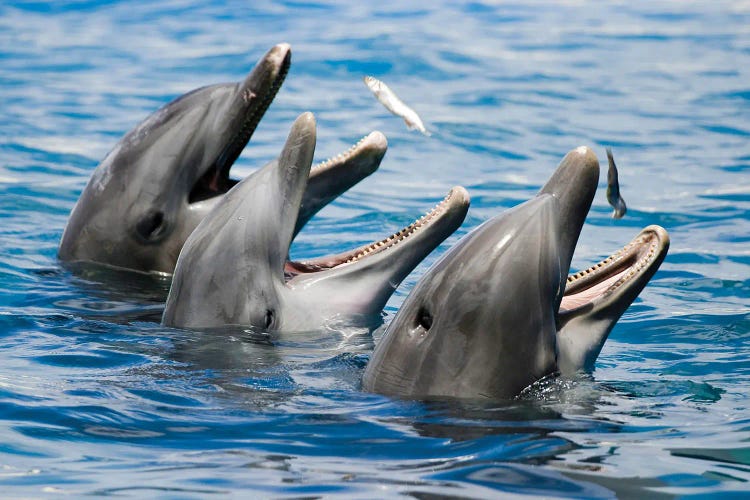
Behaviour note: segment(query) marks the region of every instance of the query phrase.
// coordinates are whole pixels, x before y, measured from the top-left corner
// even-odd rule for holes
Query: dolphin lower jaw
[[[415,235],[420,234],[435,226],[440,226],[443,222],[448,220],[455,210],[468,206],[468,194],[463,187],[458,186],[451,189],[445,198],[423,216],[399,231],[384,239],[359,248],[351,252],[345,263],[350,264],[374,255],[394,249],[396,245],[404,243]]]
[[[644,288],[659,267],[668,252],[669,240],[667,232],[659,226],[648,226],[633,241],[600,263],[569,277],[566,290],[557,319],[558,371],[565,376],[581,371],[591,372],[607,338],[617,321]]]
[[[602,261],[584,270],[568,276],[564,295],[559,310],[559,320],[563,323],[570,317],[584,310],[587,306],[609,300],[616,301],[622,294],[617,292],[633,286],[644,286],[650,277],[649,271],[660,264],[666,254],[669,243],[669,238],[665,230],[658,226],[648,226],[628,244]]]
[[[420,256],[417,263],[423,259],[429,252],[455,230],[462,221],[468,208],[469,198],[466,190],[462,187],[454,187],[442,201],[420,218],[384,239],[339,254],[300,261],[288,261],[285,268],[285,277],[288,284],[296,278],[303,279],[313,273],[354,266],[364,265],[377,256],[388,258],[389,254],[412,243],[419,245],[417,236],[431,232],[435,235],[427,234],[427,241],[422,242]],[[409,272],[414,267],[410,265]],[[457,215],[460,220],[456,220]]]
[[[377,166],[384,155],[387,148],[387,141],[384,135],[380,131],[375,131],[363,137],[356,143],[347,150],[332,157],[326,160],[313,165],[311,168],[310,179],[336,170],[341,166],[367,156],[377,156]]]
[[[326,205],[365,178],[377,170],[387,150],[387,139],[380,131],[374,131],[361,139],[346,151],[312,166],[307,185],[296,223],[295,234],[297,234],[310,219]]]

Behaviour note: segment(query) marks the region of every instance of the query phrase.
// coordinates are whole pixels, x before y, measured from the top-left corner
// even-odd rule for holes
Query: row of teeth
[[[602,261],[586,269],[567,277],[567,282],[571,283],[600,269],[616,261],[631,248],[643,242],[645,237],[642,237],[630,243]]]
[[[338,164],[342,163],[351,157],[354,153],[366,140],[370,136],[368,135],[360,139],[357,143],[350,147],[347,151],[340,153],[334,157],[330,158],[323,162],[317,164],[312,167],[312,169],[323,169],[328,167],[334,164]]]
[[[611,293],[634,276],[640,272],[640,270],[647,266],[650,261],[652,261],[656,253],[657,244],[655,238],[649,246],[649,250],[646,256],[638,260],[635,266],[633,266],[627,274],[622,277],[610,287],[609,287],[605,293]]]
[[[373,253],[389,248],[406,239],[417,231],[440,213],[451,197],[453,193],[451,192],[430,211],[407,227],[383,240],[376,242],[361,250],[355,255],[344,262],[349,263],[355,262]]]
[[[643,235],[607,258],[591,267],[572,275],[568,276],[567,281],[568,284],[598,271],[602,268],[607,266],[621,259],[632,247],[641,245],[649,236]],[[626,275],[622,277],[609,288],[606,293],[611,292],[631,278],[647,265],[655,256],[657,244],[656,239],[652,239],[646,256],[638,260]]]

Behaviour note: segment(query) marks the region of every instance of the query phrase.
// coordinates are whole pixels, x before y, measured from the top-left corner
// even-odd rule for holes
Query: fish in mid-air
[[[612,217],[616,219],[622,218],[627,213],[627,207],[625,202],[620,193],[617,168],[614,161],[611,148],[607,148],[606,151],[609,165],[608,172],[607,199],[609,203],[614,209]]]
[[[426,136],[432,135],[425,127],[421,119],[415,111],[404,103],[385,83],[371,76],[364,76],[363,79],[365,83],[383,105],[392,113],[403,118],[409,130],[416,129]]]

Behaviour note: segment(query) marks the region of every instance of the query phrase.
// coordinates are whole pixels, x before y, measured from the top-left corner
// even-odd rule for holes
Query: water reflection
[[[59,309],[90,320],[104,320],[116,323],[124,323],[138,321],[147,321],[160,322],[164,303],[168,294],[172,276],[157,274],[142,273],[91,263],[73,263],[65,265],[64,269],[69,272],[56,273],[56,277],[62,281],[72,293],[65,297],[56,299],[54,305]]]
[[[546,496],[554,491],[556,496],[574,498],[615,498],[613,492],[592,482],[581,480],[576,481],[567,477],[563,474],[554,470],[516,464],[497,464],[485,465],[479,464],[464,467],[431,476],[432,479],[465,483],[478,487],[485,487],[490,491],[502,491],[502,497],[517,495]],[[419,498],[430,498],[426,496],[415,495]]]

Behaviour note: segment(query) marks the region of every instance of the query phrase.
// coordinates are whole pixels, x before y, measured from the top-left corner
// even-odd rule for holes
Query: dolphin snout
[[[291,52],[291,45],[288,43],[280,43],[271,48],[267,53],[265,57],[268,61],[273,63],[277,65],[281,65]]]
[[[567,273],[579,235],[594,198],[599,178],[599,162],[594,152],[589,147],[581,146],[567,153],[548,182],[544,185],[539,194],[550,194],[558,201],[559,207],[558,219],[559,251],[561,269]]]

